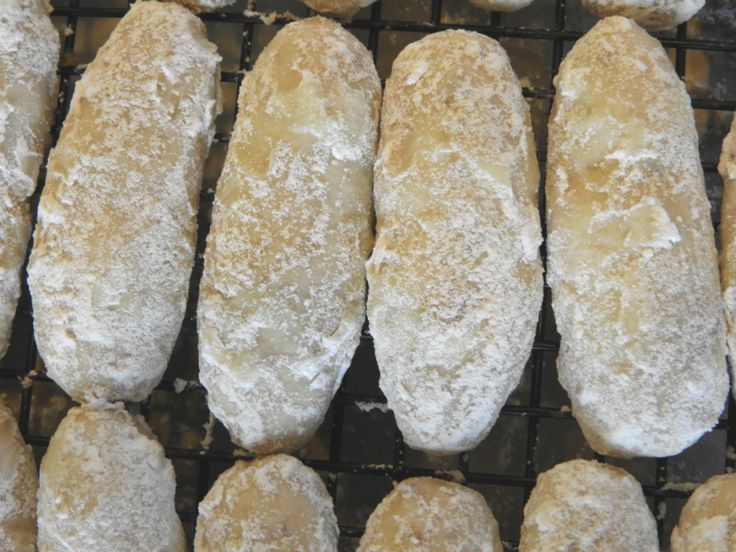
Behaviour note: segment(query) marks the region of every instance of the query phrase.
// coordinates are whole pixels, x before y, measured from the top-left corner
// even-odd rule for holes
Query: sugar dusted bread
[[[384,498],[371,515],[358,548],[358,552],[498,552],[503,552],[497,523],[483,496],[479,493],[462,485],[428,477],[419,477],[402,481]]]
[[[471,0],[472,4],[483,9],[501,12],[512,12],[528,6],[534,0]]]
[[[591,446],[599,453],[618,456],[667,456],[677,454],[715,425],[724,405],[729,385],[725,360],[725,328],[713,231],[698,150],[698,140],[690,100],[661,45],[629,19],[614,17],[602,20],[575,45],[562,64],[556,83],[557,92],[550,120],[546,193],[548,213],[548,278],[561,346],[557,364],[560,381],[572,400],[572,410]]]
[[[736,117],[730,131],[724,140],[718,169],[723,179],[723,196],[721,208],[720,235],[721,241],[720,264],[721,281],[728,329],[727,338],[728,351],[732,364],[736,363]]]
[[[310,8],[323,14],[342,17],[351,17],[361,9],[372,4],[376,0],[302,0]]]
[[[639,483],[623,469],[588,460],[572,460],[558,465],[540,475],[525,507],[519,547],[519,552],[659,552],[658,538],[655,520],[648,506]]]
[[[538,170],[528,108],[505,50],[494,40],[473,32],[446,31],[428,36],[406,47],[396,59],[386,85],[374,189],[377,219],[377,239],[367,270],[369,284],[368,313],[380,374],[380,384],[408,446],[436,454],[448,454],[472,449],[488,434],[509,394],[517,385],[531,350],[543,291],[542,268],[538,251],[541,235],[537,200]]]
[[[11,552],[34,552],[36,543],[36,495],[38,487],[35,464],[31,447],[24,442],[13,414],[5,405],[0,402],[0,550]]]
[[[129,552],[134,551],[185,552],[185,540],[183,530],[175,509],[175,475],[171,462],[164,455],[163,449],[141,417],[130,415],[120,404],[103,406],[71,408],[52,437],[40,468],[38,503],[39,552],[77,551],[94,552]]]
[[[45,3],[41,0],[3,0],[0,4],[2,15],[0,19],[0,359],[7,349],[20,288],[20,274],[31,231],[31,216],[27,198],[34,192],[45,146],[48,140],[52,113],[55,103],[56,69],[59,53],[59,36],[49,17]]]
[[[687,501],[680,514],[680,519],[671,536],[671,552],[730,552],[736,549],[736,474],[729,473],[712,477],[705,483],[699,486]]]
[[[583,6],[591,13],[601,18],[611,16],[624,16],[632,19],[642,27],[652,31],[670,29],[688,20],[703,7],[705,0],[582,0]]]
[[[268,45],[242,83],[238,116],[221,178],[218,182],[198,306],[200,379],[207,389],[210,410],[226,426],[236,444],[257,452],[293,450],[304,444],[320,425],[358,344],[364,317],[365,278],[363,266],[371,247],[371,184],[380,100],[380,84],[370,54],[360,42],[335,22],[317,16],[285,26]]]
[[[164,373],[184,316],[196,239],[196,216],[204,161],[214,132],[214,119],[218,109],[219,59],[214,45],[206,40],[204,24],[186,9],[175,4],[151,1],[134,3],[78,82],[58,144],[51,153],[45,187],[41,197],[28,278],[33,301],[36,342],[50,377],[76,400],[141,400],[149,395]]]
[[[273,551],[336,552],[339,532],[331,498],[319,476],[292,456],[281,454],[261,458],[248,462],[240,461],[221,475],[200,504],[194,546],[195,552],[268,552]]]

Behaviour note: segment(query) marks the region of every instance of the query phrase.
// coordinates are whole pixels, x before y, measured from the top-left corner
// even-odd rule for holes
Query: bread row
[[[669,29],[687,21],[703,7],[705,0],[583,0],[582,4],[591,14],[601,18],[615,15],[619,15],[631,18],[644,28],[652,30],[660,30]],[[361,9],[372,4],[376,0],[301,0],[309,7],[323,14],[345,17],[351,17]],[[470,0],[472,4],[482,9],[503,12],[512,12],[528,6],[534,0]],[[196,11],[210,11],[233,4],[235,0],[175,0]]]
[[[36,543],[36,511],[38,523],[38,551],[43,552],[70,550],[129,552],[141,550],[180,551],[185,549],[183,530],[174,508],[175,481],[172,466],[145,422],[118,406],[72,408],[60,424],[41,463],[38,482],[30,448],[23,442],[11,412],[0,404],[0,476],[0,549],[15,552],[33,551]],[[292,456],[279,455],[238,462],[220,475],[199,506],[194,547],[195,552],[290,550],[322,552],[336,551],[339,533],[331,499],[318,475]],[[637,481],[622,469],[586,460],[572,460],[541,474],[524,510],[519,551],[654,552],[658,550],[656,524]],[[423,552],[453,550],[499,552],[503,550],[496,521],[483,496],[464,486],[430,478],[413,478],[399,483],[370,516],[358,550],[362,552]],[[736,474],[716,476],[697,489],[683,509],[679,523],[672,534],[672,552],[702,552],[731,549],[736,542]]]
[[[506,53],[497,42],[476,33],[445,30],[410,45],[397,57],[381,103],[380,84],[368,50],[338,24],[320,17],[287,25],[266,48],[241,86],[239,112],[215,198],[197,310],[200,372],[210,407],[240,446],[259,452],[291,451],[306,443],[321,422],[357,347],[364,318],[365,270],[369,285],[367,308],[384,393],[409,446],[443,455],[472,449],[487,435],[529,358],[542,297],[541,230],[537,204],[538,172],[528,108]],[[628,19],[605,18],[576,44],[561,66],[550,124],[547,187],[549,275],[561,345],[557,369],[585,435],[597,452],[621,456],[668,456],[682,451],[716,423],[728,391],[725,357],[725,326],[714,243],[690,101],[660,44]],[[50,377],[79,402],[143,400],[161,379],[183,318],[194,255],[199,186],[219,104],[219,57],[198,19],[180,5],[144,2],[133,5],[79,81],[58,144],[51,152],[28,271],[37,343]],[[372,198],[375,202],[377,236],[372,245]],[[16,243],[15,274],[22,260]],[[377,153],[379,108],[382,122]]]

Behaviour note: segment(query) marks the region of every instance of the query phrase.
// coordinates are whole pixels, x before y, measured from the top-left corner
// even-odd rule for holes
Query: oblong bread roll
[[[540,475],[525,507],[519,547],[519,552],[550,552],[563,550],[569,552],[655,552],[659,550],[656,522],[647,504],[639,483],[623,469],[589,460],[572,460],[558,465]]]
[[[649,30],[653,31],[669,29],[687,21],[704,6],[705,0],[581,0],[584,8],[597,17],[622,16],[633,19],[636,23]]]
[[[368,313],[380,374],[380,384],[407,444],[438,455],[473,449],[488,433],[506,399],[518,382],[531,351],[543,291],[542,268],[538,251],[541,235],[537,202],[538,170],[528,108],[506,53],[495,40],[467,31],[446,31],[430,35],[406,47],[396,59],[386,86],[374,189],[377,219],[377,239],[367,270],[369,286]]]
[[[70,550],[92,552],[123,552],[155,550],[161,552],[177,552],[185,550],[184,532],[175,510],[175,476],[171,462],[164,455],[164,451],[142,418],[129,414],[120,404],[101,407],[79,407],[71,409],[58,427],[41,462],[38,499],[38,543],[40,552],[53,552]]]
[[[730,473],[712,477],[696,489],[681,511],[678,524],[674,529],[671,536],[671,552],[728,552],[736,550],[736,474]]]
[[[198,308],[200,379],[208,391],[209,409],[224,423],[236,444],[258,452],[292,450],[307,442],[321,422],[357,347],[364,318],[364,262],[371,248],[371,181],[380,99],[380,83],[366,47],[335,22],[317,17],[286,25],[267,46],[242,84],[239,111],[223,172],[217,187]]]
[[[2,4],[3,11],[0,20],[0,219],[0,359],[5,355],[9,342],[13,320],[20,291],[20,274],[31,231],[31,215],[27,198],[34,192],[45,146],[48,141],[53,108],[55,104],[56,66],[59,55],[59,35],[50,20],[45,3],[41,0],[8,0]]]
[[[0,550],[12,552],[34,552],[36,543],[36,495],[38,487],[35,464],[31,447],[25,443],[10,409],[0,402]]]
[[[501,12],[511,12],[516,11],[529,5],[534,0],[471,0],[472,4],[483,9]]]
[[[235,3],[235,0],[171,0],[177,3],[185,6],[195,13],[210,12],[229,6]]]
[[[418,477],[402,481],[383,499],[370,516],[358,548],[358,552],[443,552],[451,550],[455,552],[503,552],[499,534],[498,525],[483,496],[479,493],[462,485],[428,477]]]
[[[557,91],[550,121],[547,178],[548,236],[548,278],[561,346],[557,364],[560,381],[572,400],[572,410],[591,446],[599,453],[618,456],[666,456],[678,454],[716,424],[729,388],[725,359],[725,327],[713,231],[698,150],[698,139],[689,97],[661,45],[629,19],[614,17],[602,20],[575,45],[562,64],[556,81]]]
[[[302,0],[310,8],[323,14],[341,17],[351,17],[361,9],[374,3],[377,0]]]
[[[247,462],[240,461],[220,475],[199,506],[194,546],[195,552],[260,552],[296,550],[303,552],[336,552],[339,532],[331,498],[319,476],[292,456],[280,454],[260,458]]]
[[[143,400],[162,378],[184,316],[196,239],[196,220],[203,165],[213,135],[219,87],[219,58],[214,45],[206,40],[204,24],[181,5],[151,1],[134,3],[78,82],[59,141],[50,155],[46,183],[40,202],[28,278],[33,301],[36,341],[50,377],[76,400]]]
[[[724,139],[718,169],[723,179],[723,195],[721,208],[720,235],[721,242],[720,263],[721,282],[725,307],[727,326],[727,338],[728,352],[732,365],[736,365],[736,118],[734,118],[730,131]]]

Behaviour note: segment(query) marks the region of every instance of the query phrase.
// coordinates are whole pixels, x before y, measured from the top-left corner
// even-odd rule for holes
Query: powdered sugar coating
[[[659,551],[656,522],[647,504],[639,483],[623,469],[588,460],[573,460],[558,465],[540,475],[525,507],[519,548],[519,552],[589,552],[594,551],[617,552],[655,552]]]
[[[503,548],[499,535],[498,525],[483,496],[476,491],[455,483],[426,477],[408,479],[399,483],[388,496],[384,498],[371,515],[357,552],[502,552]]]
[[[703,7],[705,0],[582,0],[583,6],[591,13],[601,18],[615,15],[632,18],[636,23],[649,30],[663,30],[672,28],[688,20]]]
[[[351,17],[358,11],[363,8],[372,4],[376,0],[303,0],[306,5],[316,11],[325,14],[343,17]]]
[[[728,351],[733,365],[736,361],[736,120],[735,118],[730,131],[724,139],[718,169],[723,179],[723,196],[721,208],[720,236],[721,240],[720,266],[721,272],[721,279],[728,331],[727,336]]]
[[[72,408],[56,430],[41,464],[38,499],[39,552],[66,550],[93,552],[123,552],[138,551],[177,552],[185,550],[184,533],[175,509],[175,474],[171,463],[164,455],[164,451],[141,417],[133,417],[120,404]]]
[[[592,447],[600,453],[621,456],[667,456],[679,453],[716,424],[729,389],[725,358],[725,329],[713,231],[698,150],[698,139],[689,97],[660,44],[629,19],[613,17],[601,21],[575,45],[562,64],[556,82],[557,92],[550,121],[547,184],[548,226],[548,276],[561,347],[557,363],[560,381],[572,400],[572,410]]]
[[[0,359],[6,353],[20,289],[20,273],[31,231],[31,217],[27,198],[33,193],[47,140],[54,101],[55,75],[59,52],[59,38],[42,0],[0,0]]]
[[[208,391],[209,409],[224,423],[236,443],[253,451],[268,452],[294,449],[306,442],[321,422],[356,349],[364,319],[364,262],[371,248],[371,181],[380,99],[380,83],[368,51],[359,41],[333,21],[317,17],[286,25],[268,45],[241,86],[238,117],[216,194],[212,227],[209,234],[198,308],[200,379]]]
[[[671,534],[671,552],[730,552],[736,549],[736,474],[730,473],[712,477],[705,483],[697,488],[688,500],[681,512],[679,522]]]
[[[38,484],[32,450],[24,441],[17,426],[14,415],[4,404],[0,403],[0,550],[12,552],[34,552],[36,541],[36,495]]]
[[[336,552],[339,532],[331,498],[319,476],[294,457],[281,454],[246,462],[240,461],[221,475],[200,504],[194,546],[195,552],[275,552],[291,550],[303,552]]]
[[[204,161],[214,134],[214,119],[218,111],[219,61],[214,45],[207,41],[203,23],[182,6],[152,1],[135,3],[86,70],[76,88],[61,136],[49,159],[48,174],[40,204],[28,280],[33,299],[36,339],[50,377],[76,400],[142,400],[161,379],[183,320],[196,241],[196,215]]]
[[[439,455],[473,449],[489,432],[510,392],[517,384],[531,351],[542,294],[542,268],[538,251],[541,235],[537,200],[538,172],[528,108],[506,53],[498,43],[479,34],[462,31],[446,31],[428,36],[406,47],[397,58],[386,86],[374,190],[377,218],[377,241],[367,268],[369,286],[368,313],[380,374],[380,384],[407,444]]]

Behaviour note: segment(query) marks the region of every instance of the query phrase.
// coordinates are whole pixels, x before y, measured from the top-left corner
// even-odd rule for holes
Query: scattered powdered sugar
[[[0,18],[0,359],[5,355],[20,289],[20,273],[31,231],[31,216],[27,199],[35,189],[44,148],[49,138],[49,129],[55,93],[56,67],[59,55],[59,36],[50,20],[44,3],[40,0],[3,0]]]
[[[126,552],[132,550],[156,550],[176,552],[185,551],[185,541],[181,523],[175,511],[175,474],[171,463],[164,455],[164,451],[142,419],[131,415],[120,405],[107,404],[99,408],[85,407],[71,409],[53,436],[41,465],[38,501],[39,547],[43,550],[83,550],[91,552]]]
[[[364,262],[371,248],[371,167],[374,157],[381,86],[369,53],[352,35],[333,21],[317,17],[286,25],[268,45],[241,86],[238,117],[216,193],[212,226],[208,239],[198,309],[200,380],[207,389],[211,411],[222,421],[237,444],[256,451],[294,450],[309,439],[319,425],[358,345],[364,317]]]
[[[202,439],[201,444],[203,451],[208,451],[213,441],[213,432],[215,424],[215,418],[212,413],[210,413],[207,421],[203,424],[204,434]]]
[[[662,486],[662,490],[667,491],[669,490],[687,492],[691,492],[697,488],[699,484],[695,482],[674,482],[668,481]]]
[[[336,550],[339,531],[331,498],[319,476],[294,457],[280,454],[247,462],[239,461],[231,468],[221,474],[200,504],[194,546],[196,552],[215,552],[223,550],[239,550],[253,552],[264,552],[286,550],[297,550],[305,552],[323,552]]]
[[[609,552],[655,552],[659,550],[656,523],[643,494],[640,484],[630,475],[622,469],[593,461],[583,460],[574,460],[559,464],[550,470],[540,475],[524,509],[524,519],[521,531],[520,550],[597,550]]]
[[[10,409],[0,402],[0,550],[34,550],[36,541],[36,493],[38,485],[31,447],[25,444],[16,424],[15,418]]]
[[[27,277],[34,302],[34,322],[38,346],[51,378],[76,400],[107,399],[141,400],[149,394],[165,370],[184,315],[196,238],[196,214],[204,161],[214,134],[214,120],[219,108],[219,57],[213,44],[207,42],[204,24],[186,9],[173,3],[137,2],[123,18],[78,82],[58,144],[50,154],[46,185],[39,206],[39,218]]]
[[[547,186],[548,228],[548,276],[561,348],[557,362],[560,381],[570,396],[573,412],[592,447],[600,453],[621,456],[667,456],[679,453],[716,424],[729,388],[725,357],[725,331],[713,232],[698,149],[698,141],[690,100],[661,45],[632,22],[619,16],[601,21],[575,45],[562,64],[557,79],[557,95],[550,120]]]
[[[421,552],[429,550],[470,550],[482,552],[503,552],[497,523],[483,496],[477,492],[459,484],[426,477],[408,479],[401,482],[384,498],[371,515],[357,552],[389,552],[399,550],[403,552]]]
[[[538,250],[541,238],[537,199],[538,175],[528,108],[505,52],[497,42],[476,33],[448,31],[430,35],[406,47],[396,60],[386,86],[382,117],[382,131],[374,185],[377,219],[377,241],[367,269],[369,285],[368,314],[381,378],[379,383],[409,446],[441,455],[473,448],[487,435],[507,397],[516,386],[530,353],[543,292],[542,267]]]
[[[643,27],[650,30],[662,30],[672,28],[688,20],[703,7],[705,0],[582,0],[583,6],[589,11],[598,17],[623,16],[630,18]]]
[[[736,480],[736,474],[726,474],[713,477],[703,484],[697,487],[682,510],[678,524],[672,532],[671,545],[672,552],[718,552],[736,549]]]
[[[369,412],[373,410],[378,410],[385,413],[389,411],[388,405],[385,403],[376,402],[372,401],[356,401],[355,405],[360,411],[365,412]]]

